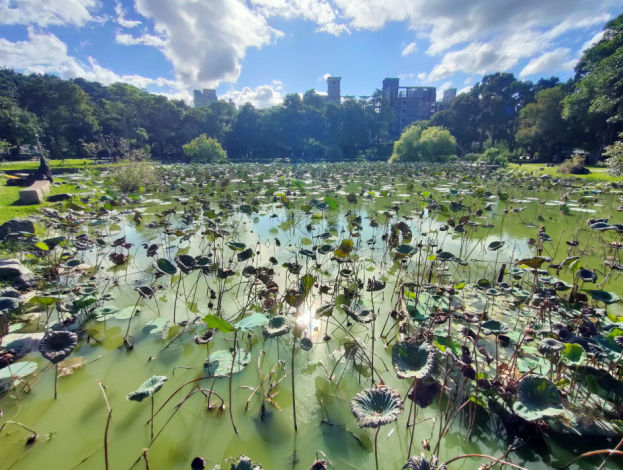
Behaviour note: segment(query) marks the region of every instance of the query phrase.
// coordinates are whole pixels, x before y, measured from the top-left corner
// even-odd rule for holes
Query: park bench
[[[20,203],[25,204],[40,204],[43,200],[43,195],[48,193],[50,189],[50,182],[46,180],[40,180],[34,182],[31,186],[19,191]]]

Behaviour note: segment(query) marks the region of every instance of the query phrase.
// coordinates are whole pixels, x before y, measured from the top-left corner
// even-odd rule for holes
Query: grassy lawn
[[[21,205],[19,202],[19,191],[24,188],[18,187],[1,185],[0,188],[0,225],[8,220],[21,217],[26,217],[37,213],[39,208],[52,206],[53,203],[44,202],[40,204],[30,205]],[[65,184],[61,185],[53,185],[48,195],[52,195],[64,193],[74,194],[79,191],[74,184]]]
[[[623,182],[623,177],[615,177],[609,175],[604,167],[590,166],[586,167],[592,172],[587,175],[567,175],[556,172],[558,166],[548,168],[545,164],[525,164],[521,165],[513,163],[509,163],[508,166],[509,169],[535,173],[539,175],[547,174],[553,177],[574,177],[591,181],[616,182]]]
[[[48,161],[53,171],[56,168],[94,168],[114,166],[122,164],[102,163],[104,164],[93,164],[91,159],[66,159],[64,165],[61,164],[62,160],[48,160]],[[10,162],[7,161],[0,163],[0,171],[13,170],[36,170],[40,164],[38,160],[36,161]]]

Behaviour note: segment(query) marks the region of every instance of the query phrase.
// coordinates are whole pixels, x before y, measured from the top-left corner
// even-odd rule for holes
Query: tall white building
[[[326,79],[328,88],[327,91],[327,103],[340,104],[341,102],[341,77],[329,77]]]

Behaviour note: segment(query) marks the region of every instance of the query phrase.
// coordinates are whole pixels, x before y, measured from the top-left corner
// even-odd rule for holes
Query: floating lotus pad
[[[528,376],[519,381],[517,392],[517,399],[513,406],[513,411],[522,418],[528,421],[534,421],[561,415],[564,411],[560,393],[554,384],[544,377]]]

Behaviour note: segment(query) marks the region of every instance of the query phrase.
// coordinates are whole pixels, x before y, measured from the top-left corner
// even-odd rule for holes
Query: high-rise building
[[[341,77],[329,77],[326,79],[327,83],[327,103],[340,104],[341,102]]]
[[[387,78],[383,80],[383,92],[389,101],[394,113],[394,117],[392,121],[389,125],[389,137],[395,140],[399,138],[404,128],[414,122],[424,120],[429,120],[435,112],[436,94],[436,87],[401,87],[399,83],[399,78]]]
[[[457,89],[455,88],[449,88],[444,91],[443,96],[443,101],[445,102],[449,102],[451,103],[456,97],[457,93]]]
[[[436,103],[436,108],[435,112],[438,112],[450,109],[453,101],[456,98],[457,90],[456,88],[450,88],[443,91],[443,100]]]
[[[212,89],[203,89],[203,92],[199,90],[194,90],[194,101],[195,107],[208,107],[213,102],[217,100],[216,90]]]

